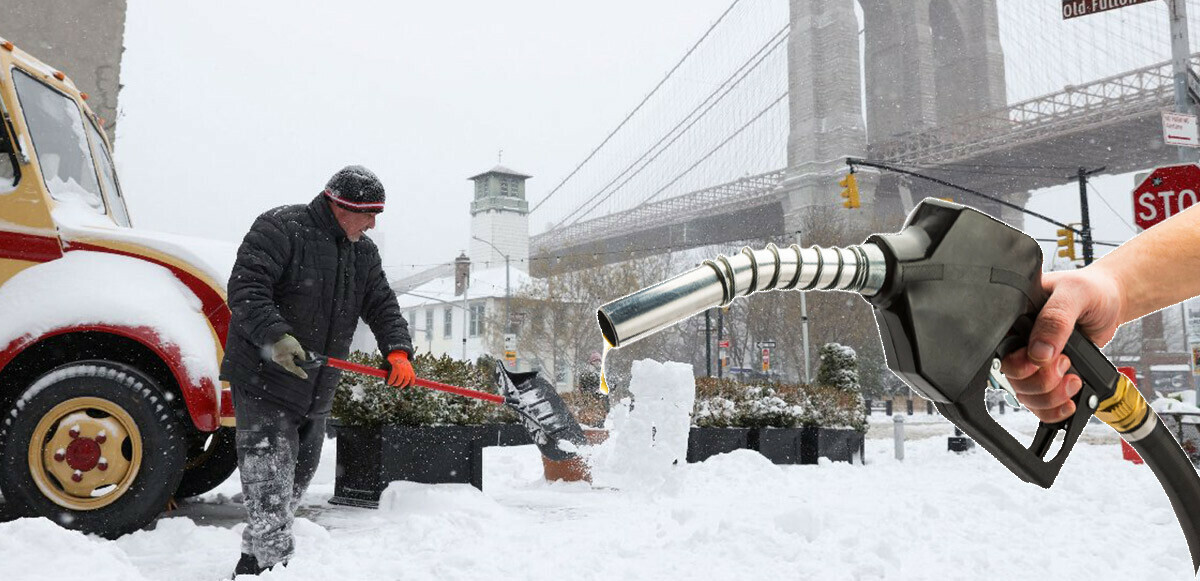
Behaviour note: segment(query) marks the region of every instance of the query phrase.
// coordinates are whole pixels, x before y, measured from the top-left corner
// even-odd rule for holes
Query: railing
[[[530,246],[537,252],[559,249],[579,242],[605,238],[614,238],[653,227],[684,222],[702,215],[719,213],[724,209],[732,207],[750,207],[760,200],[769,199],[783,178],[785,170],[781,169],[736,180],[701,190],[677,196],[658,202],[641,205],[631,209],[549,231],[532,237]]]
[[[1144,114],[1148,111],[1167,106],[1173,102],[1174,78],[1170,60],[1150,66],[1076,86],[1068,86],[1063,91],[1031,99],[956,120],[950,123],[875,144],[870,147],[872,157],[897,163],[927,163],[950,162],[1002,147],[1011,147],[1015,141],[1040,139],[1090,124],[1109,123]],[[1200,63],[1200,52],[1191,56],[1192,67]]]

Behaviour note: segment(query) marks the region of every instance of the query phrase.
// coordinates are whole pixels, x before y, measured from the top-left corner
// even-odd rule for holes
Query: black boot
[[[249,575],[256,576],[270,568],[266,568],[260,567],[254,555],[245,553],[242,553],[240,558],[235,568],[234,574],[234,578],[240,575]]]

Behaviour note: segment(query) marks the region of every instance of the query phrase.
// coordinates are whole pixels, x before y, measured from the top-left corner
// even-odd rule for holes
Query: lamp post
[[[510,256],[503,252],[491,242],[477,236],[472,236],[473,239],[484,243],[493,249],[505,259],[506,277],[505,315],[505,320],[504,333],[508,334],[511,330],[510,308],[511,298],[510,275]]]

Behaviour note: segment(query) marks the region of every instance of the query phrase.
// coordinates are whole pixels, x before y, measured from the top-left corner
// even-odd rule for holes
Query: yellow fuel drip
[[[608,396],[610,390],[605,378],[605,368],[607,356],[612,347],[606,338],[603,350],[600,373],[600,392]]]

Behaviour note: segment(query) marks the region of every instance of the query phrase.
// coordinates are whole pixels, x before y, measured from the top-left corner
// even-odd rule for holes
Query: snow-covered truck
[[[166,508],[171,500],[203,493],[226,479],[235,468],[232,402],[217,376],[230,316],[224,289],[236,248],[232,245],[133,229],[100,120],[87,108],[86,99],[67,76],[0,38],[0,415],[0,489],[6,509],[21,516],[46,516],[67,527],[111,537],[141,528]]]

